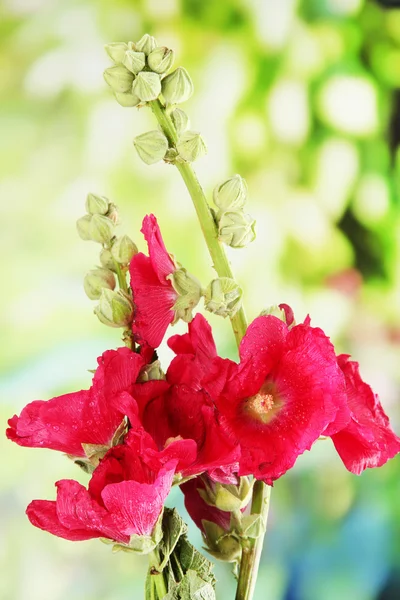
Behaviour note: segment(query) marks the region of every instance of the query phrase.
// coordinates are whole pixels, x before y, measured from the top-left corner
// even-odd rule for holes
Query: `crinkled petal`
[[[152,214],[151,214],[144,217],[141,230],[148,244],[149,256],[155,273],[160,282],[164,284],[166,277],[176,270],[176,266],[174,262],[171,258],[164,244],[158,223],[156,217]]]
[[[61,524],[57,514],[56,503],[55,501],[38,500],[33,500],[27,508],[26,513],[31,523],[36,527],[62,538],[73,541],[78,541],[87,540],[96,537],[100,537],[102,534],[96,535],[94,532],[83,527],[80,529],[71,529]]]

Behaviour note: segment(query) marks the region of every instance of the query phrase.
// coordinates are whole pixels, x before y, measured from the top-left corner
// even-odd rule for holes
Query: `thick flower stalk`
[[[46,400],[35,400],[9,420],[8,438],[21,446],[50,448],[65,453],[89,475],[86,487],[71,479],[57,480],[55,500],[32,500],[26,514],[34,526],[70,541],[100,538],[118,550],[149,555],[149,569],[146,582],[146,600],[205,598],[215,600],[215,580],[210,562],[192,547],[187,538],[187,528],[175,510],[164,508],[165,501],[173,484],[181,486],[187,511],[201,532],[210,556],[231,563],[238,579],[236,600],[252,600],[267,522],[271,485],[292,468],[301,454],[310,450],[321,436],[330,437],[347,470],[357,474],[370,467],[379,467],[400,452],[400,440],[394,433],[377,396],[361,378],[358,367],[346,354],[337,356],[330,340],[320,328],[312,326],[309,317],[297,325],[292,310],[286,303],[264,311],[247,327],[241,287],[235,280],[223,246],[242,248],[255,239],[255,220],[245,211],[247,184],[237,174],[215,185],[212,208],[208,202],[191,164],[207,152],[201,133],[191,130],[186,112],[176,106],[193,94],[193,82],[182,66],[170,72],[175,57],[172,50],[158,45],[154,37],[147,35],[137,42],[116,42],[105,46],[112,63],[103,76],[122,107],[150,106],[160,128],[138,135],[133,143],[140,158],[149,165],[162,160],[177,167],[192,199],[217,276],[205,287],[167,250],[155,215],[144,215],[142,230],[149,253],[141,253],[128,235],[116,236],[117,207],[103,196],[88,194],[85,215],[76,222],[80,238],[100,244],[100,265],[88,271],[83,281],[87,297],[98,302],[94,310],[101,324],[122,329],[125,347],[105,351],[99,359],[90,388]],[[238,363],[219,356],[209,323],[201,313],[193,314],[203,297],[205,310],[230,320],[239,351]],[[180,319],[187,323],[187,332],[165,340],[175,355],[168,366],[161,365],[156,352],[167,332]]]

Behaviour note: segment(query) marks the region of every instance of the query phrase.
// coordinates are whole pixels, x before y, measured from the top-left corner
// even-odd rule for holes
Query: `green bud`
[[[105,248],[103,248],[100,253],[100,259],[101,265],[105,268],[115,272],[116,270],[115,262],[110,250]]]
[[[222,528],[214,522],[203,520],[202,523],[204,530],[204,537],[208,547],[208,552],[217,559],[227,562],[239,562],[241,555],[241,544],[238,536],[233,533],[228,533]]]
[[[104,45],[106,51],[109,56],[114,62],[118,64],[122,64],[124,60],[125,53],[128,49],[128,45],[124,42],[115,42]]]
[[[109,209],[106,215],[114,224],[115,225],[117,225],[119,221],[119,215],[117,206],[113,203],[109,203]]]
[[[177,293],[178,297],[173,307],[175,314],[173,325],[180,319],[184,320],[186,322],[190,322],[193,317],[192,310],[198,303],[203,294],[200,282],[193,276],[188,273],[186,269],[181,267],[177,269],[167,277],[171,282],[174,289]]]
[[[159,360],[157,360],[143,367],[137,380],[139,383],[151,381],[156,380],[165,380],[166,377],[161,367],[161,364]]]
[[[76,224],[78,233],[81,238],[82,239],[86,241],[91,240],[90,231],[91,215],[85,215],[77,220]]]
[[[234,248],[242,248],[246,246],[254,240],[256,236],[255,229],[255,220],[249,215],[240,210],[223,212],[219,219],[219,240],[224,243]]]
[[[92,300],[96,300],[100,298],[102,289],[106,288],[113,290],[116,284],[114,273],[110,270],[105,268],[98,268],[91,270],[85,275],[84,282],[84,290],[88,297]]]
[[[149,54],[148,59],[148,65],[151,70],[159,74],[162,74],[168,71],[171,67],[174,61],[174,51],[165,47],[158,47]]]
[[[181,158],[188,162],[193,162],[199,158],[207,154],[207,147],[203,138],[200,133],[192,131],[187,131],[182,134],[177,143],[176,147]]]
[[[133,74],[129,71],[122,65],[118,65],[109,68],[104,71],[104,78],[106,82],[111,88],[115,93],[124,93],[131,92],[134,78]]]
[[[132,107],[137,106],[140,102],[140,100],[135,94],[127,92],[129,93],[115,93],[115,97],[117,101],[121,106],[126,107]]]
[[[205,309],[222,317],[233,317],[241,307],[242,303],[242,291],[238,284],[233,279],[225,277],[223,277],[212,280],[205,291]]]
[[[215,483],[214,481],[211,486],[206,480],[206,489],[198,489],[198,493],[206,503],[219,509],[228,512],[239,511],[247,506],[251,499],[253,484],[247,477],[240,477],[239,485]]]
[[[170,115],[178,135],[179,136],[190,127],[190,122],[189,118],[186,113],[182,109],[177,108],[172,111]]]
[[[239,175],[237,174],[221,184],[217,185],[214,189],[213,197],[215,205],[222,211],[240,209],[244,207],[247,197],[247,182]]]
[[[145,34],[135,45],[135,49],[138,51],[143,52],[147,56],[157,47],[157,43],[154,37],[150,36],[149,34]]]
[[[145,54],[142,52],[136,52],[132,50],[127,50],[123,62],[124,66],[132,73],[136,75],[145,67]]]
[[[182,67],[178,67],[178,68],[162,80],[162,93],[167,103],[172,104],[178,104],[186,101],[192,96],[194,89],[192,81],[187,71]]]
[[[116,240],[113,244],[111,249],[111,253],[113,257],[118,263],[123,264],[129,264],[133,256],[138,253],[138,248],[130,238],[126,234]]]
[[[91,219],[89,229],[90,239],[99,243],[104,244],[109,243],[114,234],[114,222],[104,215],[94,214]]]
[[[160,77],[158,74],[150,72],[140,72],[137,76],[133,84],[132,88],[132,92],[139,97],[142,102],[151,101],[157,99],[161,92],[161,84]]]
[[[130,296],[121,290],[115,291],[103,288],[101,294],[99,303],[94,310],[95,313],[102,323],[111,327],[125,327],[131,323],[133,311],[133,304]]]
[[[141,159],[148,165],[156,163],[163,159],[168,147],[168,142],[164,134],[157,130],[154,130],[140,135],[135,138],[133,143]]]
[[[85,206],[87,211],[90,215],[99,214],[104,215],[108,212],[109,208],[109,202],[107,198],[103,196],[100,196],[90,193],[87,196]]]

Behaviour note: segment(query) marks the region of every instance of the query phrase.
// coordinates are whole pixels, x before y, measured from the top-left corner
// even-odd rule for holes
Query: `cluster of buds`
[[[97,266],[86,274],[84,280],[84,291],[90,299],[99,301],[94,311],[101,322],[111,327],[126,327],[131,324],[133,313],[133,305],[131,296],[126,285],[126,273],[131,259],[138,251],[137,247],[128,236],[115,237],[115,228],[118,222],[118,216],[117,207],[105,197],[89,193],[86,200],[86,214],[77,221],[78,234],[83,240],[96,242],[101,244],[100,259],[101,266]],[[116,289],[117,279],[120,289]]]
[[[254,240],[256,236],[255,229],[255,220],[248,214],[244,212],[244,208],[247,198],[247,185],[244,179],[239,175],[234,176],[215,187],[213,195],[214,202],[218,209],[216,217],[218,228],[219,240],[229,246],[235,248],[242,248],[246,246]]]
[[[181,66],[167,74],[174,62],[174,52],[169,48],[157,45],[155,38],[147,34],[137,42],[117,42],[108,44],[104,47],[115,65],[105,70],[104,77],[113,92],[118,103],[125,107],[143,106],[149,103],[160,100],[163,105],[171,107],[184,102],[190,98],[193,93],[193,84],[188,72]],[[136,137],[134,143],[140,158],[147,164],[153,164],[162,160],[169,162],[181,161],[192,162],[206,154],[208,148],[199,132],[189,130],[189,119],[182,110],[176,108],[171,112],[170,117],[178,135],[178,141],[171,144],[163,133],[158,130],[150,131]]]

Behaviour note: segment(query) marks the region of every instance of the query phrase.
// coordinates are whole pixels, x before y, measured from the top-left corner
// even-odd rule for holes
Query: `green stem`
[[[168,591],[163,572],[159,572],[158,569],[160,564],[160,560],[157,548],[156,548],[149,554],[150,568],[150,574],[151,580],[157,595],[157,600],[162,600],[168,593]]]
[[[176,165],[185,183],[194,204],[204,237],[216,271],[219,277],[227,277],[234,279],[232,270],[224,249],[218,239],[218,232],[216,224],[205,195],[194,170],[190,163],[177,161]],[[236,600],[252,600],[258,573],[259,563],[265,534],[254,540],[245,540],[239,574]],[[171,147],[176,147],[178,136],[172,120],[161,101],[156,100],[149,103]],[[252,513],[260,514],[266,527],[269,505],[270,487],[266,486],[263,482],[257,481],[254,487],[252,502]],[[238,347],[247,329],[247,323],[244,310],[242,307],[230,320]]]

